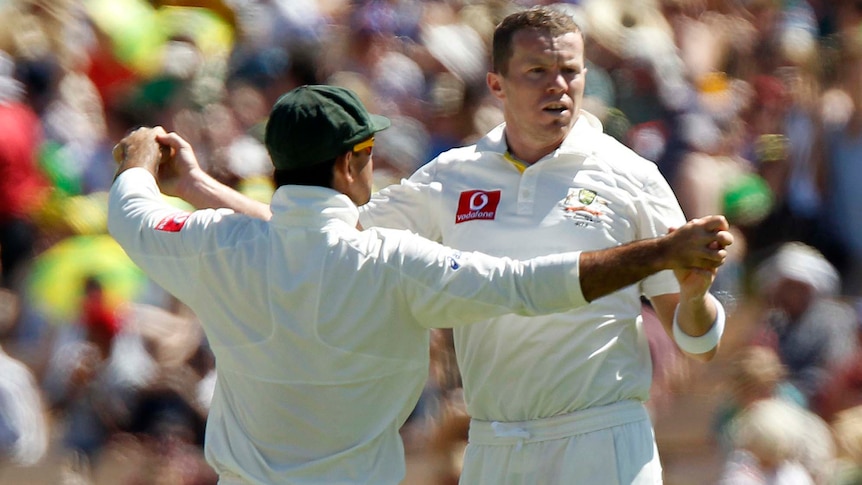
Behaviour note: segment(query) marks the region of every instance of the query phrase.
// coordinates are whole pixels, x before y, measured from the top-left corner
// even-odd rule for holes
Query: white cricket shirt
[[[360,211],[361,225],[407,229],[460,250],[479,250],[492,255],[525,258],[574,250],[596,250],[665,234],[670,227],[679,227],[686,221],[674,194],[654,163],[642,158],[603,132],[599,120],[584,111],[560,148],[531,166],[519,165],[507,154],[503,124],[494,129],[474,145],[448,150],[401,183],[378,192]],[[575,310],[542,317],[503,316],[465,328],[455,329],[455,344],[469,414],[476,419],[495,421],[521,421],[549,417],[627,399],[647,400],[651,381],[651,360],[640,317],[640,295],[652,296],[680,291],[671,271],[666,271]]]
[[[404,231],[356,230],[358,210],[348,197],[327,188],[288,186],[277,189],[272,201],[273,220],[266,222],[221,209],[182,213],[163,202],[151,175],[144,169],[130,169],[120,174],[110,192],[109,229],[128,254],[151,278],[188,305],[200,319],[216,358],[218,377],[209,414],[205,447],[207,459],[225,482],[264,484],[397,484],[405,473],[403,447],[398,431],[416,403],[428,375],[429,327],[462,325],[513,311],[524,314],[557,312],[585,304],[578,279],[578,252],[522,263],[452,250]]]

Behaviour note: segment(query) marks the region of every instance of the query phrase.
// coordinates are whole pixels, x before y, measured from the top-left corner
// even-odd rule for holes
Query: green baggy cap
[[[296,88],[281,96],[273,106],[266,126],[265,144],[275,168],[290,170],[303,168],[334,159],[352,149],[354,145],[371,137],[377,132],[389,127],[391,123],[388,118],[368,113],[356,94],[346,88],[324,85],[305,85]]]

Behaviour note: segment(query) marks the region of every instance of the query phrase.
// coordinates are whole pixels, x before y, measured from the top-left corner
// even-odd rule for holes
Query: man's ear
[[[501,100],[505,97],[502,86],[501,75],[497,73],[493,72],[488,72],[486,76],[486,83],[492,95]]]
[[[335,163],[333,168],[334,172],[334,180],[342,180],[348,184],[352,182],[355,175],[352,168],[352,163],[353,153],[349,151],[336,158]]]

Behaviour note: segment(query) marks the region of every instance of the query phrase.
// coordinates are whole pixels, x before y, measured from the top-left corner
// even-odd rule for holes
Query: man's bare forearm
[[[681,275],[694,271],[712,272],[722,265],[727,255],[726,247],[732,244],[733,238],[729,232],[726,219],[721,216],[708,216],[695,219],[661,237],[640,240],[604,250],[582,252],[580,262],[580,279],[583,295],[589,302],[635,283],[657,272],[664,270],[682,271]]]
[[[199,171],[187,181],[180,194],[181,198],[198,209],[211,208],[229,208],[240,213],[268,221],[272,216],[270,206],[249,197],[225,185],[202,171]]]
[[[580,259],[579,266],[581,289],[587,301],[593,301],[601,297],[631,285],[665,268],[662,262],[665,260],[664,251],[660,238],[654,238],[638,241],[604,250],[583,252]]]

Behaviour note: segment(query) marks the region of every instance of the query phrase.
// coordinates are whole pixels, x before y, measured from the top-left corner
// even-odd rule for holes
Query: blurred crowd
[[[862,484],[862,189],[862,25],[862,0],[583,0],[560,3],[499,0],[0,0],[0,362],[0,483],[10,483],[34,469],[45,469],[44,483],[215,484],[217,479],[202,457],[203,430],[215,377],[210,351],[193,314],[137,271],[106,235],[106,196],[115,170],[111,148],[130,128],[158,124],[189,139],[206,171],[253,198],[267,202],[273,191],[262,128],[277,96],[301,84],[331,83],[355,90],[370,110],[392,118],[392,128],[378,134],[374,150],[376,187],[395,183],[442,151],[472,141],[502,121],[499,107],[485,86],[492,29],[506,14],[539,2],[569,11],[586,34],[587,80],[584,108],[602,119],[606,131],[657,164],[674,189],[688,219],[721,212],[727,216],[737,237],[727,264],[721,268],[714,289],[728,309],[732,336],[721,351],[727,372],[705,444],[720,458],[711,482],[729,484],[791,483]],[[408,459],[408,484],[456,484],[467,425],[449,331],[433,333],[431,370],[425,394],[403,430]],[[682,363],[645,306],[654,362],[653,413],[662,413],[698,372]]]

